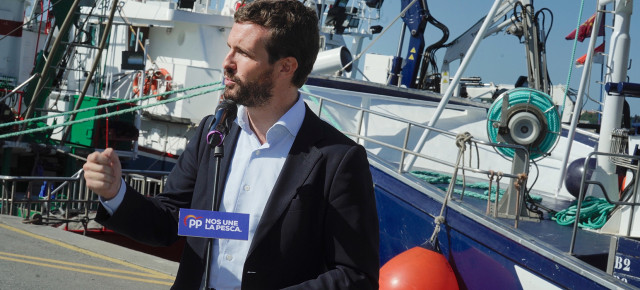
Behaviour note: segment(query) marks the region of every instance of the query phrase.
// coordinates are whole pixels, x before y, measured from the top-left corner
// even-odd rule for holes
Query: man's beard
[[[260,75],[257,80],[244,82],[234,76],[230,73],[226,73],[226,76],[232,80],[235,84],[235,92],[232,92],[229,88],[225,88],[224,95],[225,99],[229,99],[234,101],[238,104],[248,107],[259,107],[267,103],[272,97],[271,92],[274,86],[271,76],[273,68]]]

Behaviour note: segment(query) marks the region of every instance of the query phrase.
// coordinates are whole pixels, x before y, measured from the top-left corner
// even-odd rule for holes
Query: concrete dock
[[[11,289],[70,289],[169,289],[176,275],[178,263],[102,241],[48,226],[43,225],[23,224],[22,218],[4,215],[0,215],[0,290]]]

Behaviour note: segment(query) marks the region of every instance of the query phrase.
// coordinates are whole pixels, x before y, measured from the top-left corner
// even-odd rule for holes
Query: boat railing
[[[382,160],[399,174],[405,173],[403,166],[408,155],[412,155],[426,160],[444,165],[450,168],[455,177],[456,169],[475,173],[486,176],[490,179],[497,175],[501,178],[506,177],[516,181],[523,181],[523,175],[525,185],[529,166],[529,152],[525,147],[517,145],[501,144],[489,142],[471,137],[464,140],[471,146],[475,146],[478,152],[478,145],[494,148],[501,147],[523,151],[522,172],[505,172],[483,169],[471,165],[457,164],[438,157],[431,156],[409,149],[409,140],[411,129],[429,130],[438,134],[449,136],[458,143],[457,139],[461,134],[418,123],[396,116],[344,103],[305,91],[300,91],[303,96],[309,96],[311,105],[317,115],[326,120],[340,119],[331,115],[330,111],[326,109],[329,103],[333,106],[347,108],[355,111],[356,123],[355,132],[342,129],[343,133],[362,145],[368,142],[394,150],[401,153],[398,161],[392,160]],[[404,136],[401,146],[395,145],[366,135],[368,119],[373,116],[400,123],[404,125]],[[512,197],[520,201],[525,197],[525,186],[516,186]],[[515,218],[515,227],[518,226],[519,213],[521,212],[521,203],[518,202],[515,210],[516,214],[508,216]],[[488,205],[488,215],[491,207],[495,217],[498,207],[497,198],[494,205]],[[512,168],[517,162],[515,157],[512,161]],[[509,186],[516,182],[508,182]],[[454,146],[454,140],[450,146]]]
[[[56,224],[74,222],[82,222],[86,229],[86,223],[90,220],[93,213],[97,210],[99,202],[98,196],[88,189],[83,178],[83,170],[81,169],[70,177],[28,176],[0,176],[0,214],[20,216],[38,223]],[[155,196],[162,191],[169,172],[161,171],[127,170],[123,169],[123,178],[130,186],[145,196]]]
[[[590,159],[595,158],[599,155],[606,156],[611,159],[618,160],[621,164],[625,164],[627,168],[633,170],[634,181],[627,186],[632,187],[629,195],[621,196],[621,200],[616,201],[610,199],[603,184],[596,180],[587,180],[588,170],[583,170],[581,179],[579,195],[577,201],[575,217],[580,217],[582,204],[584,198],[587,191],[588,186],[592,185],[598,187],[607,202],[616,206],[619,211],[621,206],[632,207],[626,223],[626,228],[620,227],[616,234],[623,236],[631,236],[632,227],[635,226],[633,222],[635,217],[637,208],[640,204],[637,197],[639,184],[637,180],[640,169],[640,156],[635,156],[626,154],[602,152],[595,151],[588,154],[584,162],[583,168],[589,168],[589,163]],[[579,225],[576,218],[573,228],[571,242],[569,249],[569,254],[573,254]]]
[[[399,163],[386,161],[393,166],[398,173],[402,173],[406,172],[403,168],[404,161],[409,154],[453,168],[457,165],[444,159],[431,156],[409,149],[409,139],[412,127],[428,130],[454,138],[460,134],[444,130],[415,122],[396,116],[344,103],[312,93],[300,91],[304,95],[318,99],[318,107],[315,113],[319,116],[323,116],[327,103],[329,103],[358,111],[357,116],[357,132],[353,132],[341,130],[344,134],[355,139],[355,141],[361,144],[365,141],[373,143],[391,149],[401,152]],[[404,139],[401,146],[397,146],[390,143],[367,136],[359,132],[367,132],[365,118],[372,115],[395,121],[404,123],[406,127]],[[468,140],[474,144],[492,147],[501,147],[524,151],[527,157],[530,155],[525,146],[494,143],[481,140],[472,137]],[[491,171],[473,167],[461,165],[460,169],[482,174],[490,174]],[[516,174],[504,173],[504,177],[519,178]],[[529,163],[527,158],[526,167],[528,168]]]

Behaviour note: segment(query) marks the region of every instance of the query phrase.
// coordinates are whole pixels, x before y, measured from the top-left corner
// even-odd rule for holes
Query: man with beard
[[[298,89],[303,85],[315,62],[319,45],[316,13],[295,0],[265,0],[254,2],[238,10],[227,43],[230,49],[223,63],[226,87],[223,96],[239,104],[238,116],[224,141],[225,152],[220,171],[222,200],[219,211],[249,214],[249,240],[215,240],[212,253],[212,265],[207,285],[216,289],[276,289],[289,287],[301,289],[369,289],[378,287],[378,223],[371,177],[364,149],[313,114],[299,96]],[[154,198],[145,198],[123,183],[117,155],[110,149],[90,155],[84,167],[87,185],[101,197],[102,204],[96,219],[109,228],[140,241],[155,245],[169,245],[177,240],[178,212],[180,208],[211,209],[214,170],[213,151],[206,143],[207,128],[203,119],[196,135],[189,143],[169,177],[163,193]],[[205,285],[206,239],[188,237],[173,289],[197,289]]]

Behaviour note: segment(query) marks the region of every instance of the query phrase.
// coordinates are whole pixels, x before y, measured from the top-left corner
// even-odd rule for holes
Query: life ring
[[[161,68],[153,72],[151,84],[151,90],[152,94],[158,94],[158,86],[159,88],[163,83],[165,87],[164,92],[172,91],[172,78],[169,72],[165,68]],[[167,98],[167,94],[162,96],[157,96],[156,99],[158,100],[162,100]]]
[[[150,69],[149,71],[145,73],[145,77],[143,89],[143,95],[148,95],[150,91],[151,87],[151,78],[149,75],[151,71]],[[138,96],[140,93],[139,84],[139,80],[141,76],[141,72],[138,72],[134,77],[132,86],[133,88],[133,92],[134,96]]]
[[[158,88],[164,85],[164,91],[161,92],[167,92],[172,90],[172,78],[169,72],[165,68],[161,68],[158,70],[149,70],[145,72],[143,91],[143,95],[156,94],[159,92]],[[135,77],[132,84],[134,96],[138,96],[140,92],[139,84],[139,80],[141,76],[141,72],[138,72]],[[161,100],[168,98],[165,94],[164,96],[157,96],[156,99]]]

